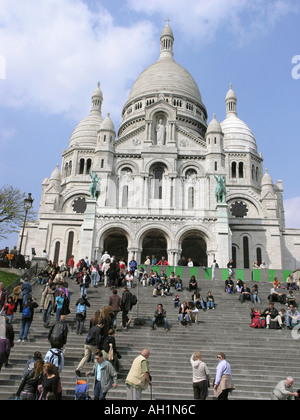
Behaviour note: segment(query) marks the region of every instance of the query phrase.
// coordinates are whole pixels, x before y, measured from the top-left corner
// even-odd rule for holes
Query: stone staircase
[[[140,285],[131,290],[139,297],[139,304],[132,309],[131,316],[145,319],[145,326],[136,326],[133,321],[127,330],[118,329],[116,335],[117,347],[122,356],[120,373],[118,377],[118,389],[108,391],[107,400],[126,400],[125,378],[133,360],[143,348],[149,348],[151,353],[149,358],[151,373],[153,379],[152,398],[158,400],[186,400],[193,399],[191,366],[189,361],[193,351],[200,351],[213,379],[215,375],[218,352],[224,352],[232,368],[232,374],[236,389],[229,398],[233,400],[261,400],[270,398],[270,394],[277,382],[289,376],[295,377],[294,390],[300,388],[299,341],[292,337],[292,332],[286,329],[278,330],[254,329],[250,328],[250,308],[254,306],[263,310],[268,306],[267,298],[271,287],[271,283],[259,283],[259,292],[262,302],[259,306],[249,302],[241,304],[237,294],[231,295],[224,293],[224,284],[222,280],[197,280],[204,298],[208,290],[212,292],[216,305],[216,310],[199,311],[199,323],[191,326],[183,326],[177,323],[178,310],[173,307],[174,288],[173,296],[152,298],[153,287],[144,287]],[[26,362],[37,349],[45,355],[49,348],[47,340],[48,330],[43,327],[42,316],[37,308],[27,343],[17,343],[20,326],[20,314],[16,313],[13,325],[16,334],[15,345],[11,352],[8,368],[3,367],[0,376],[0,400],[12,400],[17,389]],[[71,293],[71,313],[68,317],[69,333],[65,353],[65,366],[61,376],[63,391],[63,399],[74,399],[75,383],[75,369],[82,356],[87,329],[82,336],[76,334],[74,321],[76,310],[75,304],[79,294],[79,286],[69,278],[69,289]],[[111,293],[110,289],[101,285],[88,290],[88,296],[91,306],[88,310],[86,325],[96,310],[106,306]],[[158,303],[163,303],[166,310],[170,328],[167,333],[162,326],[150,332],[151,319]],[[39,303],[43,286],[35,284],[33,288],[34,297]],[[181,301],[191,299],[191,293],[186,290],[179,293]],[[143,393],[143,399],[150,399],[150,389]],[[210,388],[208,400],[213,398],[213,388]],[[90,379],[90,395],[93,396],[92,379]],[[89,363],[84,368],[87,372],[93,364]],[[118,327],[121,321],[121,312],[118,316]],[[299,292],[294,292],[295,296],[299,301]],[[184,285],[188,285],[188,280],[184,278]],[[274,304],[279,309],[281,304]],[[56,321],[54,316],[51,323]]]

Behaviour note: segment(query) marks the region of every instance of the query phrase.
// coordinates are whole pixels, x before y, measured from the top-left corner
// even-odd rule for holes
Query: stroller
[[[76,378],[75,398],[75,400],[91,400],[91,398],[89,395],[89,387],[88,380],[80,379]]]

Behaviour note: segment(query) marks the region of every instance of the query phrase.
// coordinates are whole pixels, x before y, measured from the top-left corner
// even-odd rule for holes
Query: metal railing
[[[27,270],[20,276],[9,285],[6,288],[7,294],[8,296],[12,294],[14,288],[19,285],[21,280],[23,279],[23,280],[27,279],[30,281],[35,277],[37,276],[38,270],[38,264],[36,264],[32,267],[31,267]]]

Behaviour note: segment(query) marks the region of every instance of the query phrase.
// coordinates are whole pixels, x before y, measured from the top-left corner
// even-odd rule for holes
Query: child
[[[13,301],[12,297],[8,297],[6,304],[4,305],[4,309],[5,313],[9,320],[9,324],[12,324],[14,312],[15,304]]]
[[[181,303],[180,302],[179,295],[176,295],[174,299],[173,298],[174,308],[179,307],[180,307]]]
[[[207,294],[206,303],[206,308],[209,309],[213,309],[214,311],[215,307],[214,302],[214,298],[210,290]]]

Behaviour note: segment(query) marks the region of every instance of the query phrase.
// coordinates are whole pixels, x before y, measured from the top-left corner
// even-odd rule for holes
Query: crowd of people
[[[75,319],[75,334],[86,336],[83,348],[83,355],[75,370],[76,378],[94,376],[94,399],[105,399],[109,389],[117,387],[117,381],[122,356],[117,348],[116,335],[117,329],[127,330],[132,320],[127,316],[138,300],[131,290],[138,284],[151,290],[149,296],[165,298],[172,296],[175,318],[180,325],[189,327],[193,323],[197,324],[199,311],[207,311],[216,309],[215,298],[210,290],[203,298],[201,294],[201,289],[194,275],[184,284],[183,279],[173,271],[168,277],[163,266],[169,265],[164,257],[156,261],[156,265],[161,266],[159,270],[146,270],[139,268],[133,257],[127,265],[124,259],[117,259],[105,252],[100,261],[90,261],[87,257],[75,263],[73,255],[66,265],[62,260],[59,264],[49,261],[47,266],[38,273],[36,280],[40,286],[40,303],[33,298],[31,283],[26,279],[14,288],[11,296],[7,296],[2,284],[0,284],[0,313],[5,314],[5,338],[0,336],[0,372],[3,364],[8,365],[10,353],[15,341],[13,324],[14,316],[18,309],[21,314],[21,324],[17,342],[26,342],[35,313],[39,309],[43,322],[44,328],[48,330],[49,349],[44,356],[37,352],[27,364],[16,397],[22,399],[62,399],[62,389],[60,375],[64,368],[64,350],[67,343],[69,331],[67,319],[72,307],[76,308]],[[291,275],[284,286],[275,279],[270,292],[268,309],[263,310],[251,308],[251,326],[256,328],[272,328],[275,323],[279,329],[285,326],[291,329],[300,322],[300,316],[293,293],[299,286]],[[150,354],[149,349],[144,349],[139,357],[134,361],[126,382],[128,399],[141,399],[142,391],[152,384],[148,360]],[[224,353],[218,353],[219,362],[213,387],[216,399],[228,399],[228,393],[235,389],[232,380],[230,366]],[[210,374],[206,365],[202,362],[200,352],[195,352],[192,357],[194,399],[207,399]],[[237,295],[241,303],[248,301],[261,305],[257,283],[251,289],[239,278],[235,284],[229,276],[225,283],[224,292]],[[101,285],[111,291],[107,304],[96,311],[88,321],[86,308],[90,308],[89,288],[96,288]],[[163,326],[167,332],[170,326],[164,305],[160,303],[156,305],[150,327],[151,332],[156,327]],[[79,287],[76,301],[72,302],[69,286],[70,280]],[[287,310],[282,309],[278,312],[273,302],[279,302],[288,306]],[[93,370],[84,371],[86,363],[94,360]],[[123,316],[120,326],[116,320],[120,311]],[[140,370],[140,376],[137,385],[133,376]],[[280,287],[286,287],[288,293],[280,293]],[[212,269],[219,268],[215,260]],[[190,293],[190,299],[186,299],[186,293]],[[150,264],[154,260],[149,258]]]

